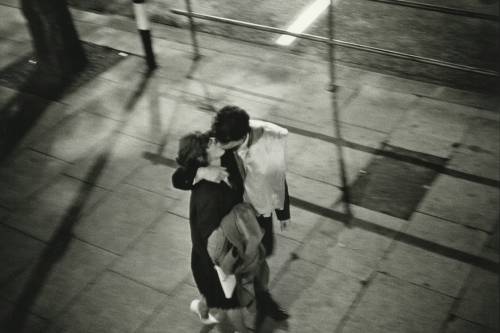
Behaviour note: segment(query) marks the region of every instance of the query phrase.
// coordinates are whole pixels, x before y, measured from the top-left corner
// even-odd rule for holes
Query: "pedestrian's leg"
[[[228,316],[231,322],[231,323],[237,331],[239,333],[249,333],[249,331],[246,326],[244,321],[243,310],[241,309],[232,309],[227,311]]]
[[[199,311],[202,318],[203,319],[208,319],[209,311],[209,309],[205,299],[202,295],[200,298],[199,307]]]
[[[265,217],[261,215],[257,218],[259,225],[263,228],[264,232],[264,236],[263,237],[262,242],[266,251],[266,257],[268,257],[272,255],[274,251],[274,238],[273,223],[272,216],[266,217]]]

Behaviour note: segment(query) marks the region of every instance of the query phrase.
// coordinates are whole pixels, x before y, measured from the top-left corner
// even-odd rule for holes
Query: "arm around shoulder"
[[[195,169],[192,170],[187,168],[182,167],[178,167],[175,171],[172,176],[172,183],[175,188],[182,190],[191,190],[193,187],[193,183],[196,173],[197,170]]]

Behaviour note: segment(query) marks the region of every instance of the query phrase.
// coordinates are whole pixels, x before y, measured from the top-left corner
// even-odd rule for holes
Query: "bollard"
[[[153,53],[151,36],[149,18],[146,12],[145,4],[145,0],[133,0],[135,19],[136,19],[136,23],[142,42],[149,71],[152,71],[157,68],[154,53]]]

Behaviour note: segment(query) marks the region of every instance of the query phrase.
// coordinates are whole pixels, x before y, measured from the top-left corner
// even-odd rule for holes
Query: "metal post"
[[[155,60],[155,56],[153,52],[150,28],[149,18],[146,12],[145,3],[144,5],[145,0],[133,0],[134,10],[135,15],[136,23],[142,42],[144,50],[149,71],[152,71],[157,68],[157,64]]]
[[[192,16],[188,16],[189,21],[190,25],[190,29],[193,46],[194,52],[194,58],[192,58],[196,61],[200,59],[201,57],[199,50],[198,42],[196,36],[195,25],[194,20]],[[192,15],[192,11],[191,0],[186,0],[186,8],[188,13]]]
[[[345,212],[349,217],[347,221],[348,224],[351,217],[353,216],[350,208],[350,194],[347,180],[345,164],[342,147],[343,142],[341,134],[340,122],[340,118],[338,113],[337,86],[335,83],[334,44],[334,0],[330,0],[328,20],[329,40],[329,58],[330,80],[330,85],[329,90],[331,94],[332,107],[334,124],[334,136],[338,139],[336,144],[339,161],[340,174],[341,178],[343,194],[342,198],[345,208]]]

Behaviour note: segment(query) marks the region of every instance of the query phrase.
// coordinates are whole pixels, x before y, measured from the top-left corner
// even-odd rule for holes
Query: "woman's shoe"
[[[214,316],[209,313],[208,316],[208,318],[202,318],[201,314],[199,310],[199,306],[200,300],[196,299],[195,299],[191,302],[190,306],[190,310],[194,313],[197,314],[200,320],[204,325],[208,325],[215,324],[219,323],[219,322]]]

